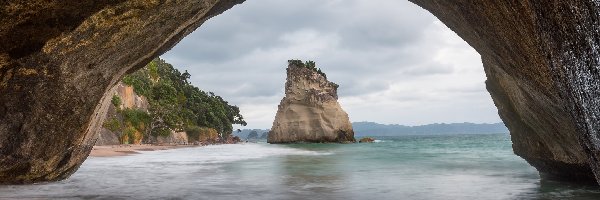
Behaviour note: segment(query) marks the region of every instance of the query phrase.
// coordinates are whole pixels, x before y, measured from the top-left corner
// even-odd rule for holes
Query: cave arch
[[[91,150],[103,114],[98,114],[106,111],[109,99],[104,97],[123,75],[141,67],[150,60],[166,51],[208,19],[225,11],[244,0],[168,1],[142,1],[124,0],[96,4],[84,2],[38,1],[17,1],[0,3],[0,43],[3,47],[0,51],[0,184],[27,183],[64,179],[77,170]],[[524,158],[541,172],[553,176],[577,180],[600,180],[600,143],[597,138],[600,130],[600,59],[600,32],[600,3],[589,0],[565,1],[549,1],[532,0],[519,2],[419,0],[409,0],[432,13],[480,53],[487,77],[486,85],[503,120],[510,130],[515,153]]]

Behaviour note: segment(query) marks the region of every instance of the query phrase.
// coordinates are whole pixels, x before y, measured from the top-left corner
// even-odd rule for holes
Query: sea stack
[[[342,143],[355,142],[354,133],[348,115],[341,107],[337,100],[338,98],[337,93],[338,85],[328,81],[326,75],[316,68],[315,63],[311,61],[304,63],[299,60],[289,60],[287,70],[287,80],[285,86],[285,96],[280,102],[272,128],[268,135],[268,143],[275,143]]]

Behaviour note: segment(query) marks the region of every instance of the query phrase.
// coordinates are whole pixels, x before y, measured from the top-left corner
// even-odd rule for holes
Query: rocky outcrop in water
[[[374,138],[368,137],[364,137],[360,139],[359,142],[360,143],[372,143],[376,140]]]
[[[338,85],[327,80],[323,73],[318,70],[307,67],[300,61],[295,64],[292,59],[287,69],[287,80],[285,84],[285,97],[282,99],[275,117],[271,130],[268,135],[268,143],[275,143],[316,142],[355,142],[354,133],[347,114],[341,107],[337,100],[337,93]]]
[[[63,179],[73,173],[88,155],[110,101],[111,88],[127,73],[140,68],[153,58],[167,50],[209,18],[244,0],[163,1],[141,1],[127,0],[105,1],[5,1],[0,4],[0,183],[27,183]],[[600,60],[600,32],[600,2],[588,0],[557,1],[527,0],[523,1],[411,0],[435,15],[480,53],[487,77],[486,84],[504,122],[510,130],[515,153],[524,158],[542,173],[561,178],[575,180],[600,180]]]

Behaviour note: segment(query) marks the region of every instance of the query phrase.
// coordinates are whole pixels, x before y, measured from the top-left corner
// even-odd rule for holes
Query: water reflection
[[[341,187],[345,181],[343,172],[337,170],[339,164],[338,159],[332,159],[332,156],[307,157],[297,156],[287,156],[284,158],[280,159],[279,168],[282,178],[282,182],[289,192],[290,197],[301,198],[319,197],[325,199],[339,199],[341,192],[344,188]]]

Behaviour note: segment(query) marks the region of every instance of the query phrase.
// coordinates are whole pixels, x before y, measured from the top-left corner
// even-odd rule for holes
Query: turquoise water
[[[232,145],[225,145],[147,152],[133,156],[106,158],[89,158],[70,179],[60,182],[21,186],[0,186],[0,199],[195,199],[600,199],[600,192],[596,187],[541,180],[537,172],[522,159],[512,153],[510,138],[507,134],[485,135],[422,136],[377,137],[377,143],[361,144],[312,144],[272,145],[264,143],[252,143]]]

